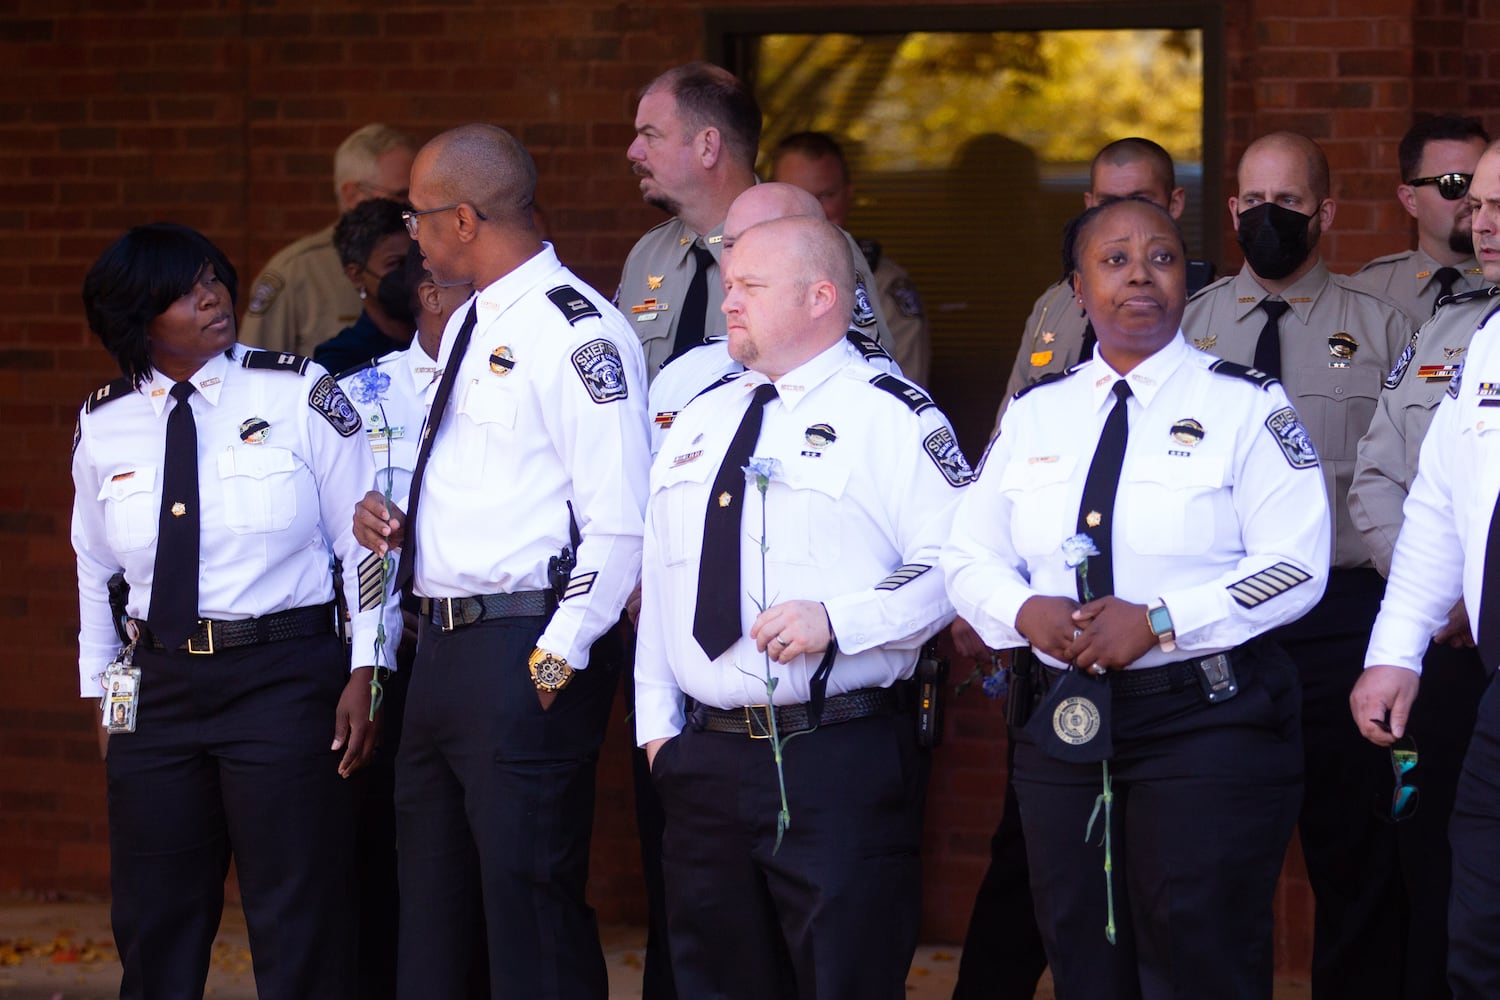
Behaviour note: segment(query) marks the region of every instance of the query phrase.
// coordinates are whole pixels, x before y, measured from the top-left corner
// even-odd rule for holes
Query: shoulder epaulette
[[[846,339],[860,352],[861,356],[867,360],[873,358],[893,359],[889,352],[873,338],[857,330],[851,329],[846,332]]]
[[[300,375],[305,375],[311,359],[296,354],[263,350],[250,350],[243,355],[241,362],[243,368],[250,369],[292,371]]]
[[[1081,362],[1062,371],[1049,373],[1040,377],[1034,382],[1018,390],[1012,398],[1012,402],[1018,400],[1026,394],[1039,387],[1057,382],[1071,375],[1084,366],[1088,362]]]
[[[1216,373],[1233,377],[1253,383],[1264,390],[1279,380],[1274,376],[1249,366],[1221,359],[1209,364],[1209,370]]]
[[[85,401],[84,407],[85,413],[92,413],[96,408],[123,397],[128,396],[133,389],[132,381],[126,377],[121,377],[110,382],[91,393]]]
[[[335,373],[333,373],[336,380],[341,381],[350,376],[367,369],[377,368],[384,359],[384,357],[368,359],[358,363],[353,366]]]
[[[545,294],[563,314],[570,324],[575,324],[581,319],[592,316],[597,318],[602,314],[591,301],[569,285],[563,285],[550,290]]]
[[[739,371],[727,373],[712,383],[695,393],[692,399],[695,399],[713,390],[732,383],[736,381],[745,373],[743,369]]]
[[[856,242],[867,263],[871,274],[877,269],[882,255],[882,246],[878,241],[867,239],[858,239]]]
[[[1226,285],[1234,280],[1235,275],[1228,275],[1206,285],[1190,296],[1187,301],[1192,301],[1198,298],[1206,296],[1213,293],[1222,286]]]
[[[1354,273],[1358,274],[1375,267],[1382,265],[1399,263],[1413,256],[1413,251],[1407,250],[1378,257],[1371,260]]]
[[[935,406],[934,401],[920,389],[898,377],[888,374],[881,374],[870,380],[870,384],[898,398],[916,414]]]
[[[1500,286],[1487,286],[1477,289],[1448,294],[1437,299],[1435,307],[1440,307],[1459,304],[1480,299],[1486,299],[1493,296],[1500,295]]]

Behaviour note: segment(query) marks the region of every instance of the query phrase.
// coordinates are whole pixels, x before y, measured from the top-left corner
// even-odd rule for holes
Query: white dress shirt
[[[360,564],[372,555],[353,539],[352,511],[373,480],[373,462],[360,426],[343,435],[313,402],[331,398],[332,377],[311,361],[304,372],[242,368],[248,348],[236,345],[231,359],[218,354],[191,377],[196,390],[189,399],[197,429],[201,539],[199,616],[212,620],[239,620],[333,601],[332,558],[342,559],[345,594],[358,595]],[[87,698],[102,693],[97,677],[120,648],[107,598],[108,578],[122,569],[131,590],[127,610],[133,619],[148,619],[154,569],[171,380],[155,372],[137,391],[120,379],[80,414],[71,472],[76,486],[71,528],[80,581],[80,693]],[[373,665],[379,602],[361,611],[352,600],[353,666]],[[399,608],[387,608],[387,634],[400,635]],[[345,420],[358,422],[351,408]]]
[[[548,589],[547,561],[570,543],[568,501],[582,536],[570,587],[537,644],[578,669],[587,667],[589,646],[615,623],[639,576],[642,521],[649,461],[645,409],[645,378],[640,343],[612,304],[560,264],[549,244],[537,255],[477,293],[478,319],[424,474],[421,505],[413,528],[418,540],[414,593],[436,598]],[[456,309],[444,334],[439,363],[444,367],[469,306]],[[571,319],[547,293],[571,288],[563,300],[579,304]]]
[[[408,349],[389,353],[344,375],[338,382],[362,418],[364,436],[370,446],[375,462],[374,488],[399,504],[407,500],[429,401],[428,394],[442,374],[436,363],[414,340]]]
[[[1330,515],[1317,460],[1279,383],[1265,385],[1211,370],[1217,358],[1187,346],[1181,334],[1128,373],[1130,430],[1114,509],[1113,576],[1117,597],[1140,605],[1161,597],[1173,619],[1179,652],[1148,651],[1133,667],[1149,667],[1226,650],[1304,613],[1321,597],[1328,575]],[[976,480],[959,507],[941,562],[956,609],[994,649],[1028,645],[1015,624],[1022,605],[1032,596],[1078,596],[1075,571],[1065,563],[1061,542],[1075,534],[1084,484],[1107,414],[1115,403],[1112,386],[1120,378],[1098,354],[1055,381],[1036,385],[1009,405]],[[1053,667],[1066,665],[1040,653]]]
[[[746,632],[759,612],[758,602],[819,601],[826,606],[840,650],[828,681],[828,696],[871,687],[884,687],[911,675],[921,644],[953,617],[935,562],[955,503],[971,475],[946,419],[920,390],[867,364],[845,339],[777,381],[778,396],[766,404],[755,457],[774,457],[780,466],[764,497],[747,481],[743,510],[741,623]],[[768,382],[764,374],[749,372],[698,397],[680,411],[652,467],[636,667],[636,725],[638,743],[678,734],[684,725],[683,694],[719,709],[766,703],[766,659],[747,634],[711,662],[692,634],[706,506],[718,469],[757,386]],[[807,703],[809,680],[822,655],[802,655],[785,665],[769,664],[777,679],[774,704]],[[766,516],[765,580],[761,568],[761,512]]]
[[[1404,521],[1397,540],[1385,594],[1366,655],[1365,666],[1395,665],[1419,672],[1433,634],[1447,622],[1448,613],[1461,595],[1465,600],[1472,635],[1478,636],[1484,565],[1490,521],[1500,492],[1500,333],[1500,321],[1492,316],[1474,335],[1460,374],[1453,378],[1424,438],[1416,477],[1404,506]]]

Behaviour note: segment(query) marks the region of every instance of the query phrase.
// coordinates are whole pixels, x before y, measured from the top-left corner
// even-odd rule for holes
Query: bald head
[[[1239,166],[1240,186],[1244,189],[1247,163],[1269,156],[1292,157],[1299,161],[1304,172],[1301,181],[1311,192],[1315,201],[1321,202],[1330,196],[1331,186],[1330,172],[1326,154],[1316,142],[1302,135],[1291,132],[1273,132],[1252,142],[1241,158]]]
[[[445,203],[464,203],[474,206],[486,219],[505,225],[531,227],[536,180],[536,169],[530,154],[514,136],[497,126],[477,123],[459,127],[440,134],[423,147],[413,171],[423,171],[428,190],[435,192]]]
[[[722,309],[726,315],[729,353],[739,362],[775,380],[841,341],[847,328],[854,283],[854,261],[844,233],[821,217],[800,216],[770,220],[748,227],[724,263],[725,298]]]
[[[805,190],[792,184],[772,182],[753,186],[742,193],[732,202],[723,225],[723,247],[726,251],[732,248],[742,234],[753,226],[777,219],[797,217],[823,219],[823,212],[817,198]]]

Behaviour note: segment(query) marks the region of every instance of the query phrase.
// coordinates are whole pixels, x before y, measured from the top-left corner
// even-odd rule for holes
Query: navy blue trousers
[[[1113,869],[1117,944],[1107,942],[1102,812],[1092,838],[1084,836],[1102,781],[1101,764],[1063,763],[1048,756],[1020,729],[1016,734],[1015,780],[1031,871],[1032,894],[1058,1000],[1270,1000],[1273,983],[1272,899],[1301,798],[1302,753],[1298,727],[1299,695],[1294,667],[1274,644],[1262,641],[1245,646],[1236,662],[1240,694],[1215,706],[1206,703],[1198,686],[1142,697],[1113,699]]]
[[[338,699],[349,678],[342,642],[328,635],[229,650],[209,656],[139,649],[134,662],[143,670],[137,732],[111,736],[107,761],[113,928],[123,967],[121,998],[201,997],[223,906],[223,884],[233,855],[249,933],[258,995],[269,1000],[355,996],[355,919],[352,874],[354,787],[336,774],[341,752],[330,751]]]
[[[401,919],[397,995],[414,1000],[445,1000],[466,995],[475,921],[483,919],[492,997],[534,1000],[604,1000],[609,989],[594,913],[585,900],[594,804],[596,762],[619,676],[618,660],[595,650],[588,668],[577,673],[548,711],[543,711],[525,663],[547,619],[540,617],[483,622],[445,634],[423,621],[395,773]]]

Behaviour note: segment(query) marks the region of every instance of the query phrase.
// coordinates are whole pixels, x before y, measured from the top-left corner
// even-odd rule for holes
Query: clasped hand
[[[1041,653],[1084,669],[1097,667],[1113,670],[1125,669],[1158,644],[1149,626],[1146,607],[1109,596],[1081,605],[1071,598],[1038,596],[1027,599],[1017,616],[1017,628]]]

